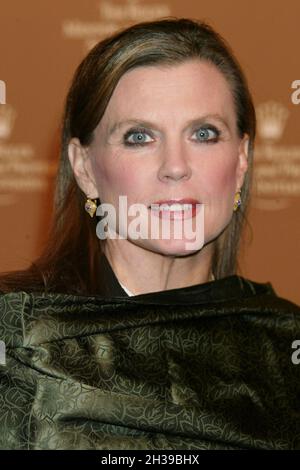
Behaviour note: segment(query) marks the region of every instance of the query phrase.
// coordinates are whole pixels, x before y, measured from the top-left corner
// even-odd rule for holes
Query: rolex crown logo
[[[289,112],[287,108],[281,104],[274,101],[270,101],[260,104],[256,109],[257,121],[257,125],[258,133],[261,139],[270,143],[274,143],[280,139],[284,131]]]
[[[4,105],[0,105],[0,140],[9,138],[11,134],[16,116],[17,114],[15,110],[11,105],[7,104],[2,104]]]

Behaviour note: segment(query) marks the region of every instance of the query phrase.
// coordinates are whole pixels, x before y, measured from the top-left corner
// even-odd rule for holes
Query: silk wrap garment
[[[270,283],[256,283],[236,274],[222,279],[188,287],[133,296],[121,295],[108,296],[18,291],[0,295],[0,338],[6,346],[6,362],[0,365],[0,449],[45,449],[149,450],[240,449],[300,449],[300,366],[292,362],[293,342],[300,339],[300,309],[296,304],[277,296]]]

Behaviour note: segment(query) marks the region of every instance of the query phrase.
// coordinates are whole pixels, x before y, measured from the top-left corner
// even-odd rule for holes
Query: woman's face
[[[110,203],[116,208],[117,218],[119,211],[119,195],[127,196],[127,206],[136,203],[145,204],[149,223],[154,214],[149,206],[158,201],[192,199],[204,205],[204,244],[214,240],[230,222],[233,213],[234,195],[242,186],[247,166],[247,135],[242,139],[238,136],[236,118],[232,94],[225,78],[214,65],[198,60],[191,60],[182,64],[171,66],[144,66],[129,71],[121,78],[114,91],[104,115],[94,133],[93,142],[86,151],[89,158],[81,159],[78,147],[70,145],[70,159],[79,184],[88,196],[100,199],[102,203]],[[130,242],[148,249],[165,254],[185,254],[185,240],[169,239],[151,239],[149,230],[149,239],[129,239]],[[80,172],[83,159],[88,180]],[[127,217],[129,222],[135,217]]]

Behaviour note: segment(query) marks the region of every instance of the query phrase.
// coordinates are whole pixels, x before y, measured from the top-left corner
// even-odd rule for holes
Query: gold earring
[[[93,217],[97,209],[97,205],[96,203],[97,199],[92,200],[94,199],[87,198],[86,202],[84,207],[86,211],[90,216],[91,217]]]
[[[236,192],[234,200],[234,205],[233,210],[236,211],[237,211],[237,210],[241,204],[241,192],[240,190]]]

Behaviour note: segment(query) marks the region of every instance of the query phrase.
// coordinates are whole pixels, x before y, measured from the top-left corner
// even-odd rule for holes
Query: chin
[[[203,247],[203,243],[200,241],[196,244],[193,239],[192,241],[187,239],[181,240],[172,239],[170,240],[163,240],[147,240],[147,243],[141,243],[140,246],[143,245],[143,248],[166,256],[182,257],[190,255],[198,251]]]

